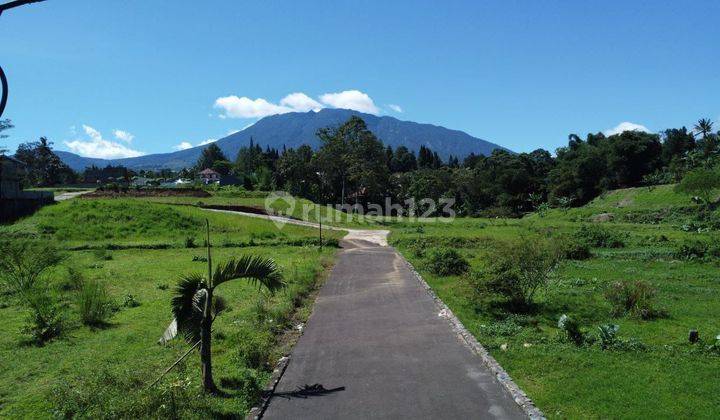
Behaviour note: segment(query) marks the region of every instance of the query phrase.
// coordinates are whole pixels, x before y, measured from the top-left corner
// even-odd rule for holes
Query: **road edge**
[[[480,357],[482,361],[491,371],[495,376],[498,381],[510,394],[512,398],[529,418],[535,420],[546,419],[542,412],[519,386],[513,381],[508,373],[502,367],[465,327],[452,311],[437,295],[431,287],[422,277],[412,264],[399,252],[395,249],[415,277],[435,303],[439,310],[439,314],[450,322],[454,332],[458,335],[469,349]]]

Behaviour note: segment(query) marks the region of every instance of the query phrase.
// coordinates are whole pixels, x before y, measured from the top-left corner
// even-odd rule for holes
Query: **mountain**
[[[461,131],[448,129],[440,126],[399,120],[388,116],[377,116],[344,109],[323,109],[317,112],[312,111],[305,113],[294,112],[265,117],[248,128],[218,140],[216,143],[230,159],[234,159],[241,147],[249,144],[251,138],[263,147],[270,146],[280,150],[284,147],[296,148],[304,143],[316,147],[320,144],[315,134],[319,128],[330,126],[337,126],[348,120],[354,114],[364,119],[369,129],[386,145],[390,145],[394,148],[403,145],[416,152],[424,145],[437,153],[445,159],[451,155],[463,158],[471,153],[488,155],[495,149],[506,149],[500,146],[469,135]],[[69,152],[58,151],[58,156],[73,169],[80,170],[88,166],[123,165],[132,169],[159,169],[164,168],[177,169],[193,166],[205,145],[171,153],[145,155],[140,157],[109,160],[82,157]]]

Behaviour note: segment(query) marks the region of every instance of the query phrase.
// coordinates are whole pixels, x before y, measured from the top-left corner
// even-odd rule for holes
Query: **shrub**
[[[714,193],[720,188],[720,169],[697,168],[687,173],[675,189],[678,192],[693,196],[698,196],[703,202],[707,204],[711,203],[714,197]]]
[[[508,300],[514,307],[526,307],[532,304],[536,291],[547,284],[550,275],[561,259],[557,252],[547,241],[539,239],[532,240],[527,239],[516,243],[499,243],[489,257],[489,261],[486,268],[470,276],[470,282],[475,291],[481,293],[488,292],[499,295]]]
[[[441,276],[458,275],[465,273],[469,268],[469,264],[456,250],[448,248],[441,248],[431,252],[428,257],[428,260],[426,266],[431,273]]]
[[[0,280],[7,291],[18,297],[19,301],[31,311],[23,332],[29,335],[31,340],[37,344],[41,344],[61,334],[64,319],[61,308],[48,286],[48,282],[42,280],[42,276],[52,267],[61,261],[63,257],[51,243],[16,239],[17,240],[0,242]]]
[[[195,241],[195,238],[190,236],[187,236],[184,241],[184,244],[186,248],[195,248],[197,245]]]
[[[685,240],[678,245],[677,245],[673,253],[675,258],[692,260],[695,259],[702,259],[707,255],[710,248],[709,244],[703,241],[697,240]]]
[[[619,234],[608,229],[597,225],[583,225],[575,234],[574,236],[577,241],[584,243],[591,247],[600,248],[621,248],[625,246],[624,238]]]
[[[113,303],[104,284],[96,280],[92,280],[84,283],[78,297],[78,307],[81,320],[83,324],[96,327],[106,325],[109,318],[112,314],[113,310]]]
[[[563,332],[564,338],[578,345],[584,344],[585,333],[581,330],[580,325],[576,320],[570,317],[564,314],[559,318],[557,326]]]
[[[123,298],[122,306],[128,308],[132,308],[140,306],[140,302],[131,294],[126,294]]]
[[[598,333],[599,343],[602,349],[606,349],[612,347],[618,341],[616,336],[620,326],[613,324],[605,324],[598,327]]]
[[[652,319],[664,316],[666,315],[664,311],[656,308],[655,303],[656,289],[649,283],[640,280],[636,281],[621,281],[613,283],[605,293],[606,298],[612,306],[612,316],[623,316],[628,314],[643,319]]]
[[[269,367],[273,341],[273,336],[271,332],[265,329],[259,330],[242,328],[238,332],[237,340],[238,344],[236,357],[239,365],[247,368],[258,369],[263,369],[267,370]]]
[[[23,333],[27,334],[32,342],[38,345],[41,345],[48,341],[61,335],[64,325],[64,314],[56,299],[47,287],[37,286],[23,293],[23,299],[26,305],[31,311],[27,319],[26,324],[23,329]]]
[[[0,241],[0,280],[7,291],[13,294],[21,295],[26,291],[34,288],[43,274],[49,269],[62,261],[63,257],[53,245],[46,242],[23,240]]]
[[[570,237],[568,238],[561,238],[559,241],[558,252],[562,258],[570,260],[584,260],[592,258],[592,253],[589,245],[585,241]]]
[[[71,291],[77,291],[81,289],[85,281],[85,279],[81,271],[80,271],[73,266],[67,266],[67,273],[65,277],[59,286],[62,290]]]

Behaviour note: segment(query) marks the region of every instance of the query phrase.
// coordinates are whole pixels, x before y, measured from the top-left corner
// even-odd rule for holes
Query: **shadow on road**
[[[300,398],[305,399],[311,397],[322,396],[346,390],[344,386],[328,389],[327,389],[321,384],[307,385],[307,384],[302,387],[297,387],[296,390],[288,392],[281,392],[273,393],[270,397],[279,397],[287,399],[296,398]]]

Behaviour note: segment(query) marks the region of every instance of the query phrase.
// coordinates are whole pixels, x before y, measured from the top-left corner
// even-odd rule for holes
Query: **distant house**
[[[200,179],[204,184],[207,184],[219,182],[219,181],[221,177],[220,173],[212,169],[208,168],[203,170],[199,173]]]
[[[150,185],[153,180],[150,178],[143,177],[139,177],[135,176],[137,177],[133,177],[131,184],[133,186],[144,187]]]
[[[11,221],[23,216],[29,214],[44,205],[54,201],[54,197],[52,192],[42,191],[23,191],[21,183],[26,171],[26,164],[23,162],[8,156],[0,155],[0,223]]]

